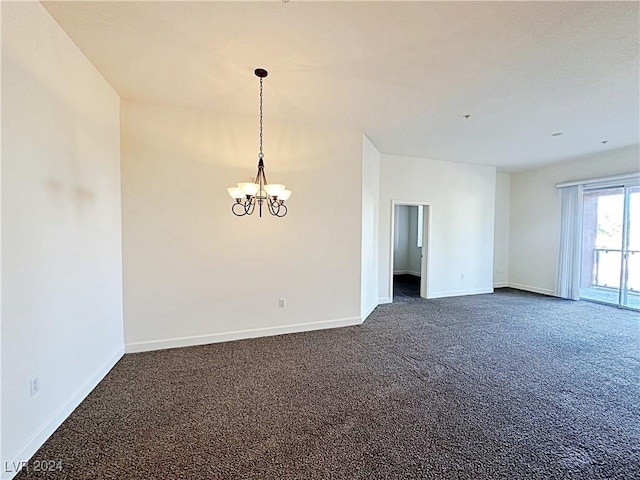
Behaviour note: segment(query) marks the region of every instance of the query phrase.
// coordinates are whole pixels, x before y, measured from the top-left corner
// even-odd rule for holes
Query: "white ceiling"
[[[270,71],[265,83],[265,122],[276,119],[363,130],[381,152],[453,161],[494,165],[505,171],[516,171],[581,155],[639,144],[640,116],[639,2],[304,2],[293,0],[286,2],[45,2],[45,7],[123,98],[209,109],[225,113],[256,115],[258,82],[252,71],[259,66]]]

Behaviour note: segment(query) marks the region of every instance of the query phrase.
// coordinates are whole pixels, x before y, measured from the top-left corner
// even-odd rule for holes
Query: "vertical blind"
[[[556,296],[574,300],[579,300],[581,249],[583,197],[583,185],[579,184],[561,188],[561,221],[559,262],[556,285]]]

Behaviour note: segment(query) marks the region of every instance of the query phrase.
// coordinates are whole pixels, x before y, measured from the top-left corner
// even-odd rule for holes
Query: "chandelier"
[[[291,191],[285,189],[285,185],[281,184],[268,184],[264,168],[263,141],[263,80],[269,73],[265,70],[260,68],[255,70],[255,74],[259,79],[260,83],[259,108],[259,143],[258,170],[254,182],[238,183],[236,187],[227,188],[228,193],[236,201],[232,206],[232,212],[237,216],[251,215],[255,211],[256,203],[258,206],[259,217],[262,216],[263,205],[266,204],[269,213],[277,217],[284,217],[287,212],[287,208],[284,202],[291,196]]]

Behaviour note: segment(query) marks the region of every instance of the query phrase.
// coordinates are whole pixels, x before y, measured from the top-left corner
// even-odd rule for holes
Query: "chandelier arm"
[[[269,198],[267,201],[268,203],[269,212],[271,215],[278,216],[277,213],[277,209],[278,211],[277,205],[274,205],[274,201]]]
[[[253,213],[254,207],[254,199],[253,198],[245,200],[244,204],[243,204],[245,212],[246,215],[250,215]]]
[[[287,214],[288,209],[287,209],[286,205],[282,204],[279,204],[278,207],[277,212],[276,210],[275,216],[280,217],[280,218],[283,217]]]
[[[278,200],[270,200],[270,213],[275,216],[280,218],[285,216],[286,215],[288,210],[286,205],[284,205],[284,201]]]
[[[233,214],[237,216],[244,216],[248,213],[246,213],[246,210],[243,205],[244,204],[238,203],[234,203],[231,209]],[[241,213],[237,213],[236,211],[236,207],[237,207],[240,206],[241,208]]]

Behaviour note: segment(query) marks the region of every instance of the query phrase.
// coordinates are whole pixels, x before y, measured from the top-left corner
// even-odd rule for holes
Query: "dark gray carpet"
[[[62,459],[63,471],[47,474],[22,473],[17,478],[104,479],[492,479],[640,479],[640,320],[637,313],[595,304],[567,301],[505,289],[494,294],[434,300],[408,299],[378,307],[363,326],[197,347],[127,355],[35,455],[34,460]]]
[[[402,274],[400,275],[394,275],[393,294],[394,292],[394,301],[403,300],[407,297],[411,298],[420,297],[420,278],[412,275]]]

